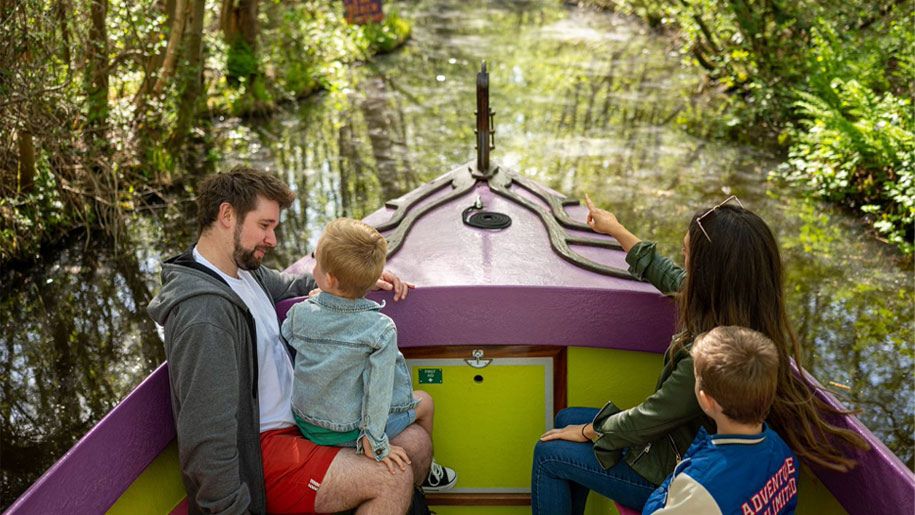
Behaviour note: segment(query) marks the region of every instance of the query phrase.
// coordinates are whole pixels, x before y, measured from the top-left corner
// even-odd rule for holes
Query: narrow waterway
[[[496,128],[494,159],[571,196],[589,194],[641,237],[656,240],[670,256],[679,256],[681,237],[692,212],[734,194],[771,224],[783,249],[789,310],[803,344],[806,365],[818,379],[859,412],[861,419],[911,468],[913,464],[913,277],[894,251],[873,239],[861,222],[823,204],[807,200],[795,190],[766,179],[779,157],[757,149],[698,139],[683,132],[677,122],[699,117],[708,99],[696,97],[701,81],[697,71],[682,68],[675,45],[630,19],[546,1],[480,2],[427,0],[384,5],[414,22],[413,40],[399,51],[353,69],[331,91],[311,98],[262,121],[221,120],[212,131],[212,147],[203,150],[219,169],[243,162],[279,173],[300,195],[284,218],[280,244],[268,263],[281,268],[310,251],[323,224],[339,215],[359,217],[474,156],[474,77],[481,60],[489,61]],[[158,262],[186,248],[193,240],[194,212],[189,196],[137,214],[129,222],[129,241],[116,254],[108,243],[76,241],[35,268],[3,271],[0,311],[0,349],[2,506],[7,506],[80,437],[164,359],[163,348],[144,308],[158,287]]]

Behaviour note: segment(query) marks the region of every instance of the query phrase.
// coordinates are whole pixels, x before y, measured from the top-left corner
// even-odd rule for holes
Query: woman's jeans
[[[624,459],[606,471],[596,459],[590,442],[579,443],[559,440],[544,442],[538,441],[534,451],[531,492],[532,511],[534,515],[583,514],[589,490],[593,490],[628,507],[640,509],[656,487],[630,468]],[[555,420],[555,427],[560,428],[568,425],[590,423],[600,410],[592,408],[567,408],[558,413]]]

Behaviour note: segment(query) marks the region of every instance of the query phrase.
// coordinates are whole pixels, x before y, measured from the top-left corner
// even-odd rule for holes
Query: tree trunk
[[[70,46],[70,36],[68,16],[68,12],[71,8],[66,0],[59,0],[57,3],[57,9],[56,13],[62,40],[61,50],[63,54],[63,58],[66,63],[67,69],[68,79],[72,71],[72,64]]]
[[[205,11],[205,0],[193,0],[187,22],[187,34],[184,48],[186,53],[185,57],[186,69],[177,77],[180,93],[180,97],[175,127],[169,139],[169,148],[176,148],[182,145],[199,110],[198,102],[204,87],[203,72],[203,26]],[[182,2],[187,0],[178,0]]]
[[[155,54],[150,55],[144,67],[144,80],[138,91],[135,101],[136,105],[143,107],[145,106],[145,98],[152,90],[158,78],[159,72],[164,62],[168,46]],[[166,15],[166,23],[170,28],[176,17],[176,0],[159,0],[157,3],[158,10]],[[153,46],[160,36],[159,32],[153,31],[150,35],[150,40],[147,45]]]
[[[153,92],[157,95],[161,94],[170,77],[174,74],[176,67],[181,43],[184,35],[188,10],[187,0],[176,0],[174,14],[165,56],[159,76],[153,88]]]
[[[245,80],[249,85],[259,73],[256,55],[258,26],[257,22],[258,0],[223,0],[220,16],[220,25],[223,31],[224,38],[229,47],[226,66],[226,77],[230,85],[236,86]]]
[[[86,74],[88,118],[88,136],[91,144],[106,142],[109,84],[109,61],[108,56],[109,48],[107,38],[106,19],[108,0],[91,0],[90,7],[90,19],[89,40],[87,46],[88,54]]]
[[[258,0],[223,0],[220,16],[220,26],[223,32],[225,41],[231,45],[240,40],[247,44],[253,54],[256,50],[256,41],[258,30],[257,18],[258,12]]]

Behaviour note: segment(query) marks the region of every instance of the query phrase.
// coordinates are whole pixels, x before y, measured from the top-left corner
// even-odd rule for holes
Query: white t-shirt
[[[291,409],[291,396],[293,381],[293,370],[291,360],[281,340],[278,320],[273,303],[264,290],[249,271],[238,270],[238,279],[224,273],[202,256],[195,247],[193,253],[195,261],[211,269],[223,278],[246,305],[254,318],[257,336],[258,384],[260,432],[287,427],[295,425]]]

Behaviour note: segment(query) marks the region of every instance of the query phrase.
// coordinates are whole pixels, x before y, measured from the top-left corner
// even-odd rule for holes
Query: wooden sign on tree
[[[384,17],[382,6],[382,0],[343,0],[345,11],[345,17],[348,23],[353,24],[363,24],[373,22],[381,22]]]

